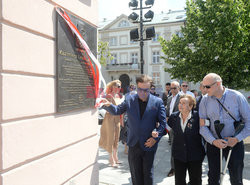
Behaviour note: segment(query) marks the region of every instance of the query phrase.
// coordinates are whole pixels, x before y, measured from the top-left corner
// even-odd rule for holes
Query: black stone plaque
[[[57,47],[56,51],[57,53],[57,93],[56,91],[57,99],[57,112],[62,112],[75,110],[89,107],[93,107],[95,103],[95,98],[94,83],[93,74],[88,56],[84,49],[80,45],[75,35],[71,31],[67,24],[61,16],[57,14],[57,35],[56,39]],[[90,49],[95,56],[97,55],[97,29],[84,21],[79,19],[72,15],[68,14],[71,20],[77,28],[88,45]],[[94,63],[91,60],[93,68],[96,70]]]

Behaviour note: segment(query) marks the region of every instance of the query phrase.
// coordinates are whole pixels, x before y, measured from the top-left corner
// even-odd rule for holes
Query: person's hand
[[[159,134],[157,134],[159,133],[155,130],[152,131],[152,136],[153,138],[157,138]]]
[[[235,137],[226,137],[226,138],[228,142],[228,146],[233,147],[239,142],[237,138]]]
[[[222,139],[217,139],[215,140],[214,140],[212,144],[218,148],[223,149],[227,147],[228,143],[228,142]]]
[[[109,107],[111,105],[111,101],[110,103],[107,99],[103,98],[98,102],[101,104],[103,105],[101,106],[105,106]]]
[[[146,141],[144,145],[147,147],[151,148],[156,142],[156,140],[152,137],[150,138]]]

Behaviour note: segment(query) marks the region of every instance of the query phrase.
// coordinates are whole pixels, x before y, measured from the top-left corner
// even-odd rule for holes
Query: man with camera
[[[199,110],[200,120],[200,134],[204,137],[207,142],[207,153],[209,169],[208,176],[208,181],[209,185],[219,185],[220,179],[220,149],[224,150],[223,151],[223,156],[227,159],[230,147],[233,147],[230,160],[228,164],[229,173],[230,177],[230,181],[232,185],[238,185],[243,184],[242,179],[242,175],[244,164],[244,150],[243,139],[250,135],[250,110],[249,105],[247,101],[243,95],[239,92],[231,89],[225,88],[222,84],[222,80],[220,76],[214,73],[210,73],[204,77],[203,82],[203,86],[207,91],[207,95],[204,96],[201,101]],[[244,129],[240,131],[237,135],[235,135],[236,127],[234,126],[235,120],[231,117],[234,117],[238,121],[244,122]],[[225,127],[218,133],[218,129],[215,127],[221,124]],[[210,120],[210,124],[207,128],[206,120]]]

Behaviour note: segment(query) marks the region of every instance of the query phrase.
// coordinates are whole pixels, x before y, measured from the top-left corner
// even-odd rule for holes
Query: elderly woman
[[[120,123],[123,124],[122,120],[122,116],[116,116],[112,115],[108,112],[106,112],[101,128],[99,144],[100,147],[106,150],[109,154],[109,161],[111,166],[113,167],[117,167],[118,166],[116,165],[121,163],[118,159],[118,145],[120,133]],[[115,105],[119,105],[122,101],[122,96],[120,95],[121,85],[121,81],[117,80],[115,80],[107,84],[106,93],[106,99],[107,99]]]
[[[174,137],[173,144],[172,148],[175,168],[175,185],[186,185],[186,170],[189,174],[190,185],[201,185],[202,183],[201,174],[202,176],[202,163],[205,155],[204,148],[202,144],[202,138],[199,132],[199,117],[197,112],[192,110],[195,106],[196,102],[194,98],[190,95],[184,95],[180,97],[180,101],[178,107],[179,111],[172,113],[168,120],[168,125],[173,129],[174,133]]]

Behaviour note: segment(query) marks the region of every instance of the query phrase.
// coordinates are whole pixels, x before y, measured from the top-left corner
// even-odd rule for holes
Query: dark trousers
[[[175,169],[174,165],[173,150],[172,151],[173,146],[174,134],[174,132],[172,128],[169,132],[169,136],[171,141],[171,158],[170,159],[171,169]]]
[[[230,181],[232,185],[241,185],[243,184],[242,180],[242,176],[244,164],[244,146],[243,141],[241,142],[236,144],[233,148],[229,162],[228,166],[230,178]],[[220,181],[220,150],[216,147],[208,143],[207,144],[207,155],[209,168],[208,177],[208,181],[209,185],[219,185]],[[223,156],[226,161],[229,151],[229,147],[225,148],[227,149],[223,149]]]
[[[201,185],[202,183],[202,177],[201,179],[202,173],[202,160],[200,161],[195,161],[185,162],[175,159],[174,158],[175,170],[175,185],[186,185],[186,172],[188,169],[189,179],[189,184],[192,185]]]
[[[133,185],[153,185],[153,164],[156,151],[143,151],[139,145],[139,143],[138,142],[135,146],[131,147],[129,147],[128,156],[128,160],[131,174]]]

